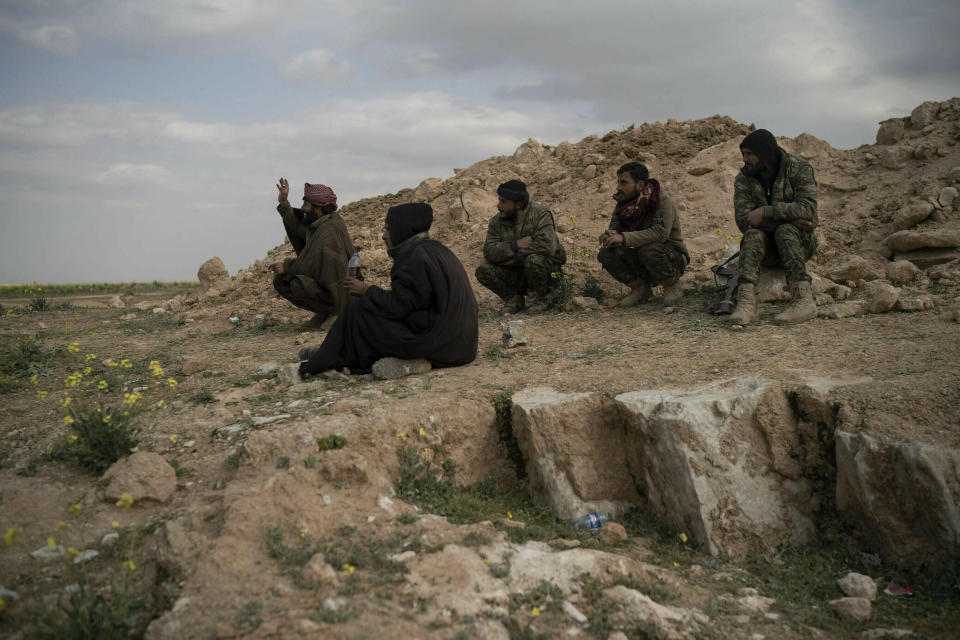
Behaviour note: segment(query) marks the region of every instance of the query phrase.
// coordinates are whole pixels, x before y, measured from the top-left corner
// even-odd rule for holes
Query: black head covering
[[[433,211],[431,205],[424,203],[408,203],[391,207],[388,211],[386,218],[386,225],[390,236],[391,242],[394,247],[418,233],[429,230],[433,221]]]
[[[764,164],[769,169],[775,170],[779,167],[780,155],[780,149],[774,136],[771,132],[765,129],[757,129],[746,136],[743,140],[740,145],[741,150],[747,148],[757,156]]]
[[[522,202],[525,207],[529,200],[529,196],[526,184],[519,180],[510,180],[500,185],[497,190],[498,195],[506,199],[516,202]]]

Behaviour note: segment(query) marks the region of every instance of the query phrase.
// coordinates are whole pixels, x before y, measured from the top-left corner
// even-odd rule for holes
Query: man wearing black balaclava
[[[519,180],[509,180],[498,187],[498,213],[490,220],[483,248],[484,263],[476,268],[475,275],[478,282],[501,297],[505,303],[504,309],[510,313],[526,309],[534,313],[546,310],[548,305],[547,295],[561,276],[561,267],[566,261],[565,251],[557,236],[553,216],[548,208],[530,200],[525,183]]]
[[[759,304],[756,289],[761,264],[783,266],[791,295],[791,302],[773,321],[778,324],[798,323],[814,318],[817,312],[811,289],[811,279],[804,265],[818,247],[813,230],[819,223],[817,211],[817,185],[812,167],[803,157],[788,153],[779,147],[772,133],[764,129],[758,129],[745,137],[740,146],[744,165],[735,180],[734,206],[736,223],[743,234],[739,260],[739,288],[737,309],[729,316],[730,323],[742,325],[759,320]]]
[[[458,258],[444,245],[430,238],[429,229],[433,220],[433,209],[425,203],[411,203],[391,207],[386,217],[383,239],[394,262],[391,272],[391,289],[383,289],[348,276],[344,281],[345,289],[356,296],[346,305],[319,348],[308,348],[301,351],[300,373],[316,374],[330,369],[346,367],[353,373],[368,373],[378,359],[386,357],[405,359],[426,358],[435,368],[467,364],[476,358],[478,339],[478,307],[467,274]]]

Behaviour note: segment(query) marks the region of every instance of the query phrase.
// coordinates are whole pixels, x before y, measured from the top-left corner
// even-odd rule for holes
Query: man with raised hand
[[[735,178],[734,204],[736,224],[742,233],[739,262],[739,284],[737,308],[729,317],[729,322],[742,325],[759,320],[759,303],[756,290],[761,264],[783,266],[792,301],[773,321],[778,324],[799,323],[816,317],[817,313],[811,289],[811,278],[804,265],[816,250],[817,240],[813,231],[819,222],[817,210],[817,185],[812,167],[803,157],[787,153],[780,147],[772,133],[764,129],[758,129],[745,137],[740,146],[744,166]]]
[[[319,329],[331,314],[339,314],[349,297],[341,285],[346,273],[347,263],[354,252],[354,246],[341,216],[337,212],[336,194],[327,185],[305,183],[301,209],[293,209],[288,201],[289,187],[287,180],[281,177],[278,183],[278,210],[296,256],[270,266],[274,273],[273,286],[280,295],[298,307],[312,311],[314,315],[305,326]]]

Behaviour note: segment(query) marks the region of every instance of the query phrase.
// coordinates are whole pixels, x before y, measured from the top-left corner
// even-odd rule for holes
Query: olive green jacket
[[[679,218],[676,207],[667,194],[661,188],[657,210],[650,215],[645,216],[640,229],[633,231],[621,231],[621,224],[620,219],[615,210],[611,217],[609,229],[624,236],[623,246],[629,248],[639,247],[650,243],[657,242],[672,246],[683,253],[689,264],[690,256],[683,242]]]
[[[817,196],[818,190],[813,169],[807,161],[799,156],[788,153],[780,149],[780,169],[768,194],[758,178],[739,173],[735,178],[734,203],[736,224],[743,233],[751,227],[746,221],[746,216],[756,208],[763,208],[763,220],[759,226],[761,230],[772,232],[781,224],[800,219],[807,220],[818,226]]]
[[[350,297],[341,284],[346,275],[347,264],[355,249],[342,217],[338,213],[322,214],[311,225],[304,225],[290,206],[289,202],[284,202],[277,207],[289,232],[297,234],[299,240],[306,244],[296,257],[283,260],[283,274],[294,276],[302,275],[311,278],[319,288],[326,289],[330,296],[334,310],[339,312]]]
[[[486,262],[492,264],[502,264],[514,259],[516,266],[520,266],[527,255],[536,254],[549,258],[555,265],[563,265],[566,261],[565,250],[557,237],[553,215],[547,207],[530,201],[527,206],[517,212],[516,217],[510,220],[503,219],[499,213],[490,220],[483,248],[483,255]],[[519,248],[515,240],[528,236],[532,238],[531,244],[525,248]]]

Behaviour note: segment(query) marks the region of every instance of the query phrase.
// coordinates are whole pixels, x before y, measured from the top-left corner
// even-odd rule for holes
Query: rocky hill
[[[845,638],[857,635],[949,638],[960,628],[960,429],[959,220],[953,208],[960,176],[960,97],[881,123],[877,144],[841,151],[807,133],[779,143],[812,162],[820,187],[821,244],[812,265],[821,317],[793,328],[761,323],[737,331],[704,311],[711,266],[735,246],[739,235],[732,218],[732,184],[740,165],[738,143],[752,128],[721,116],[686,122],[649,123],[551,148],[529,139],[510,156],[490,158],[400,192],[350,203],[342,209],[370,279],[387,286],[390,263],[379,239],[387,207],[409,201],[429,201],[437,214],[432,235],[447,244],[473,273],[499,182],[519,177],[554,213],[577,295],[590,277],[600,285],[566,311],[504,318],[493,295],[475,286],[481,305],[480,353],[474,364],[392,380],[332,373],[305,383],[287,375],[298,346],[323,339],[296,326],[307,315],[275,297],[267,265],[292,253],[288,243],[231,277],[215,259],[202,266],[198,292],[141,307],[12,313],[0,319],[4,339],[24,353],[53,353],[34,381],[7,388],[0,435],[8,446],[0,460],[0,522],[12,544],[0,548],[0,633],[18,638],[60,594],[91,593],[77,577],[78,565],[99,584],[126,585],[146,599],[136,608],[147,637],[646,638]],[[677,203],[693,262],[684,278],[685,300],[666,310],[658,298],[636,309],[605,308],[623,289],[599,270],[596,239],[609,220],[617,166],[641,159]],[[110,372],[108,357],[130,359],[135,388],[157,408],[143,417],[139,448],[98,477],[54,455],[71,437],[63,379],[85,370]],[[598,534],[572,528],[571,520],[594,509],[613,516]],[[522,319],[526,345],[510,346],[502,337],[501,321]],[[773,277],[764,286],[763,318],[783,298],[783,289]],[[915,599],[881,593],[899,587],[916,587]],[[156,365],[174,380],[154,379]]]

